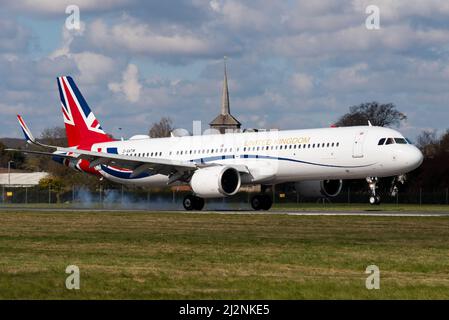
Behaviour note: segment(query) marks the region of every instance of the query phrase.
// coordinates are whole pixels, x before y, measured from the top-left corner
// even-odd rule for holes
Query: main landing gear
[[[272,200],[270,196],[266,194],[259,194],[261,195],[256,195],[251,198],[251,205],[254,210],[268,210],[271,208],[272,204]]]
[[[185,209],[189,211],[193,210],[197,210],[199,211],[203,209],[205,203],[204,199],[193,195],[188,195],[184,197],[183,201],[183,205]]]
[[[367,177],[366,180],[368,183],[370,190],[371,195],[370,195],[369,199],[369,203],[372,205],[379,205],[381,200],[379,195],[376,195],[376,191],[377,187],[376,185],[378,181],[378,178],[376,177]]]

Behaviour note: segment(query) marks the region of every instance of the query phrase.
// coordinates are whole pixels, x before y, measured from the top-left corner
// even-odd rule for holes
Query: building
[[[26,172],[12,172],[10,173],[0,173],[0,185],[7,188],[11,187],[33,187],[39,184],[39,181],[43,178],[47,177],[49,173],[43,172],[30,172],[32,173]]]
[[[240,130],[241,124],[236,118],[231,115],[230,110],[229,94],[228,87],[227,78],[226,61],[225,57],[224,64],[224,77],[222,93],[221,108],[221,113],[213,120],[209,124],[211,128],[219,130],[222,134],[226,132],[226,130],[233,130],[231,131]]]

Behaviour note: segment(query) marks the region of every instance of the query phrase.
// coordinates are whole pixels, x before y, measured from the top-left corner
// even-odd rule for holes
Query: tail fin
[[[62,109],[69,147],[79,146],[77,148],[90,150],[91,144],[102,142],[113,141],[103,130],[100,124],[96,118],[73,80],[70,76],[63,76],[57,78],[59,92],[61,101]]]

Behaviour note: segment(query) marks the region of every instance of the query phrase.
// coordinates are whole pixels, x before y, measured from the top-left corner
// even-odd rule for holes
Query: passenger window
[[[378,143],[378,145],[383,145],[386,139],[387,138],[381,138]]]
[[[339,142],[337,142],[336,144],[337,148],[339,146]]]
[[[387,145],[392,144],[394,144],[394,142],[393,138],[388,138],[385,144]]]

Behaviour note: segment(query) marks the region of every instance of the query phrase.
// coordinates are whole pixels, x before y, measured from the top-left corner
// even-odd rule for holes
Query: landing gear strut
[[[380,203],[380,196],[378,195],[376,195],[376,191],[377,187],[376,185],[378,181],[378,178],[376,177],[367,177],[366,180],[368,183],[370,190],[371,195],[370,195],[369,199],[369,203],[372,205],[379,205]]]
[[[251,205],[254,210],[268,210],[271,208],[272,204],[272,200],[270,196],[266,194],[259,194],[261,195],[256,195],[251,198]]]
[[[198,211],[203,209],[205,203],[204,199],[193,195],[188,195],[184,197],[183,201],[183,205],[185,209],[189,211],[194,210],[198,210]]]
[[[406,175],[401,175],[394,177],[394,178],[391,185],[390,191],[390,195],[393,197],[395,197],[397,195],[398,191],[398,184],[399,184],[403,185],[406,181]]]

